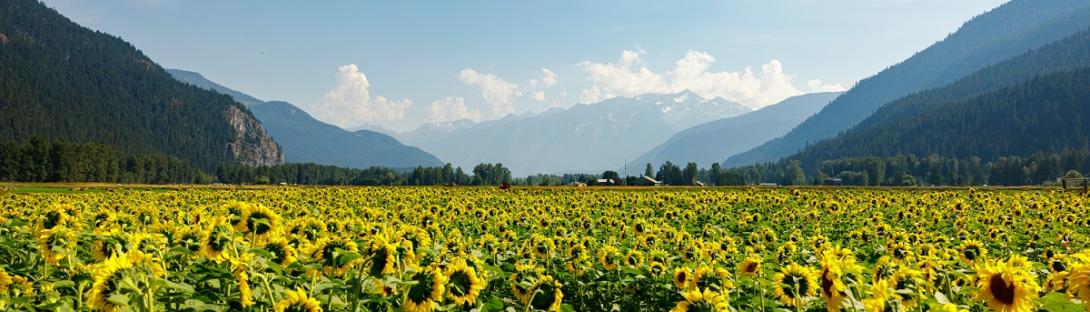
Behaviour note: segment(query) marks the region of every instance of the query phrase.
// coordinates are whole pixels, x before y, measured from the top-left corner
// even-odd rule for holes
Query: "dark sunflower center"
[[[797,298],[801,297],[801,293],[806,291],[809,286],[809,281],[803,276],[790,275],[783,279],[784,284],[783,289],[784,294],[788,297],[793,298]]]
[[[284,312],[311,312],[301,303],[295,303],[285,308]]]
[[[1053,271],[1058,272],[1062,272],[1066,270],[1066,265],[1061,261],[1053,261],[1052,263],[1052,267]]]
[[[410,301],[417,304],[421,304],[429,300],[433,289],[433,277],[427,273],[417,273],[414,279],[417,283],[410,288],[407,296]]]
[[[990,278],[988,287],[991,293],[996,300],[1005,305],[1011,305],[1014,303],[1015,295],[1015,289],[1013,284],[1009,283],[1008,284],[1000,274],[995,274]]]
[[[380,276],[382,273],[388,262],[388,258],[389,254],[387,248],[383,247],[375,250],[374,254],[372,256],[372,262],[369,273],[373,276]]]
[[[263,212],[252,212],[248,221],[249,228],[252,232],[258,235],[262,235],[269,232],[271,229],[269,216]]]
[[[721,286],[721,281],[718,275],[710,274],[712,275],[707,275],[700,278],[697,282],[697,287],[701,289],[709,289],[718,290]]]
[[[453,295],[457,297],[462,297],[468,294],[469,290],[472,286],[472,282],[467,272],[459,270],[453,273],[450,278],[451,288],[450,290]]]
[[[538,286],[538,292],[533,298],[531,304],[533,308],[541,310],[546,310],[550,307],[556,302],[557,298],[557,291],[556,287],[552,284],[547,283]]]
[[[978,253],[978,251],[976,247],[968,247],[963,253],[965,258],[969,260],[976,260]]]
[[[322,257],[324,260],[326,266],[332,267],[335,263],[334,254],[337,249],[347,250],[347,246],[345,243],[338,241],[329,242],[322,251]]]
[[[45,214],[45,217],[43,223],[43,227],[46,229],[51,229],[56,226],[59,222],[61,218],[61,213],[54,211],[50,211]]]
[[[834,281],[829,277],[830,273],[827,269],[822,271],[822,276],[821,287],[824,293],[827,297],[831,297],[833,294],[833,289]]]
[[[688,274],[683,271],[677,275],[677,281],[680,283],[686,283],[688,279]]]
[[[757,267],[757,263],[755,262],[747,262],[744,267],[743,270],[745,273],[753,273],[755,272]]]
[[[277,263],[282,263],[285,258],[285,252],[283,247],[279,244],[271,244],[266,247],[266,250],[272,254],[273,258],[272,260]]]

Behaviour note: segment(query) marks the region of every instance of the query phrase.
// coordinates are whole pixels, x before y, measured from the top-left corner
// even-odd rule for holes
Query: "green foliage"
[[[0,50],[0,116],[0,139],[25,142],[34,137],[83,143],[94,142],[116,147],[120,152],[136,154],[163,154],[182,159],[200,168],[210,170],[221,164],[235,161],[225,150],[225,145],[235,140],[236,131],[226,120],[224,111],[233,105],[249,116],[248,111],[229,97],[178,82],[135,47],[119,38],[79,26],[38,1],[30,0],[13,0],[0,3],[0,28],[10,39]]]

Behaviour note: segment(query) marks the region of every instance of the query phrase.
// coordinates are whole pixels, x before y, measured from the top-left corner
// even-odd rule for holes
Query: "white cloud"
[[[821,80],[817,79],[814,79],[807,81],[807,85],[811,92],[840,92],[848,90],[844,86],[838,83],[830,84],[824,84]]]
[[[670,93],[679,92],[687,89],[707,98],[720,97],[756,108],[776,103],[788,97],[804,93],[793,85],[794,77],[786,73],[781,62],[774,59],[762,66],[759,74],[748,68],[738,71],[709,72],[710,67],[717,60],[711,55],[704,52],[690,50],[684,57],[676,62],[674,69],[663,73],[657,73],[642,65],[642,52],[625,50],[618,61],[611,63],[582,62],[578,64],[587,74],[591,86],[581,92],[581,101],[594,102],[617,96],[630,97],[650,93]],[[816,86],[808,82],[810,91],[844,89],[838,84],[827,85],[816,80]]]
[[[481,89],[482,95],[486,102],[491,105],[493,114],[498,115],[504,115],[515,112],[512,103],[514,98],[523,95],[517,90],[519,86],[515,84],[489,73],[480,73],[471,68],[466,68],[461,71],[458,76],[459,80],[468,85],[476,85]]]
[[[633,96],[646,93],[668,93],[668,85],[662,76],[638,64],[642,55],[634,51],[624,50],[620,59],[615,63],[604,63],[582,62],[577,65],[589,75],[588,79],[593,85],[581,93],[581,100],[588,102],[596,102],[608,98],[619,96]]]
[[[370,85],[368,79],[354,63],[338,67],[336,87],[328,91],[321,102],[316,105],[312,105],[309,110],[315,117],[343,128],[349,128],[368,123],[399,120],[404,118],[405,111],[412,105],[411,99],[393,100],[380,96],[372,97],[369,90]]]
[[[546,100],[546,96],[544,90],[549,89],[559,83],[559,76],[547,68],[541,68],[541,75],[540,77],[529,80],[529,85],[531,90],[530,97],[540,102],[544,102]]]
[[[468,110],[462,97],[447,97],[446,98],[432,102],[428,109],[429,121],[433,122],[454,121],[464,119],[469,119],[475,121],[480,121],[480,112],[476,109]]]

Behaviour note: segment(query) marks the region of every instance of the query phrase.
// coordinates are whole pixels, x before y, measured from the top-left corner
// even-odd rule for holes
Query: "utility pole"
[[[624,176],[622,179],[622,186],[627,186],[627,180],[628,176],[627,171],[627,159],[625,159],[624,162]]]

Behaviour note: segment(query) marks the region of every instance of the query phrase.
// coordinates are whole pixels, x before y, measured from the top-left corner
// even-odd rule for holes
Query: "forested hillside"
[[[130,44],[117,37],[83,28],[38,1],[30,0],[9,0],[0,2],[0,45],[0,141],[27,142],[35,136],[47,141],[95,142],[115,147],[122,153],[135,154],[157,153],[179,158],[207,171],[214,170],[218,165],[237,162],[253,165],[273,165],[283,161],[279,148],[247,109],[227,96],[177,82],[158,65]]]

